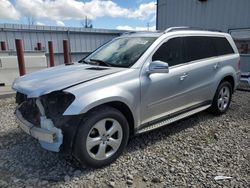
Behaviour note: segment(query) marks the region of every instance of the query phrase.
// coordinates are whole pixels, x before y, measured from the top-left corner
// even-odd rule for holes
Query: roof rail
[[[168,33],[173,31],[184,30],[190,30],[205,31],[209,31],[222,32],[221,30],[211,29],[207,29],[196,27],[181,26],[179,27],[171,27],[165,30],[164,33]]]
[[[122,35],[120,36],[127,35],[137,33],[137,31],[128,31],[120,34]]]
[[[171,27],[165,30],[164,33],[167,33],[178,30],[203,30],[205,29],[195,27],[181,26],[179,27]]]
[[[120,34],[120,36],[133,34],[138,33],[138,34],[149,33],[162,33],[162,30],[149,31],[145,30],[140,30],[138,31],[127,31],[123,33]]]

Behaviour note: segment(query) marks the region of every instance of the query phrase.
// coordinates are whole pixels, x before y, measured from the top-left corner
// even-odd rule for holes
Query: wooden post
[[[37,44],[37,50],[40,51],[42,50],[42,45],[39,41]]]
[[[6,51],[7,49],[7,45],[5,41],[1,41],[1,49],[2,51]]]
[[[64,59],[64,64],[66,65],[70,64],[69,59],[69,55],[68,44],[68,40],[63,40],[63,45]]]
[[[50,67],[54,67],[55,66],[54,61],[54,55],[53,46],[53,42],[52,41],[48,41],[49,55],[49,57]]]
[[[25,64],[24,57],[23,48],[23,44],[21,39],[16,39],[15,42],[16,46],[17,60],[18,60],[19,72],[20,76],[22,76],[26,74]]]

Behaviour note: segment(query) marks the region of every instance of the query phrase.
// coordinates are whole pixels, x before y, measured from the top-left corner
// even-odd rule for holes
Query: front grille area
[[[40,126],[40,114],[35,102],[35,99],[29,99],[27,100],[21,104],[20,108],[19,109],[19,110],[24,118],[31,123],[37,126]]]

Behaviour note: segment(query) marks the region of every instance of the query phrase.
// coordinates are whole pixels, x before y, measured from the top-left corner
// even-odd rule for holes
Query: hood
[[[64,65],[56,66],[58,67],[49,68],[20,77],[15,80],[12,86],[13,89],[21,93],[26,94],[28,98],[33,98],[38,97],[42,95],[47,94],[53,91],[61,90],[84,82],[98,78],[124,70],[124,68],[108,67],[96,66],[77,63],[75,64],[66,66]]]

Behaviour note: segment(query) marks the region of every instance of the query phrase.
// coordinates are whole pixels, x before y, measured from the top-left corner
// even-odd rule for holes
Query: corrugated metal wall
[[[207,29],[212,29],[219,30],[227,32],[228,29],[239,28],[243,28],[250,27],[250,0],[208,0],[204,2],[197,0],[158,0],[157,15],[157,29],[164,30],[169,27],[178,26],[186,26],[199,27]]]
[[[119,36],[122,31],[114,30],[96,29],[74,28],[63,27],[47,26],[33,26],[14,24],[0,24],[0,41],[7,41],[8,50],[15,51],[15,39],[22,39],[24,43],[24,51],[33,51],[37,45],[37,42],[41,42],[43,47],[48,57],[48,41],[53,41],[54,50],[55,56],[55,60],[56,64],[63,64],[63,40],[66,39],[70,41],[71,57],[72,61],[77,61],[91,52],[101,45],[105,43],[114,37]]]

